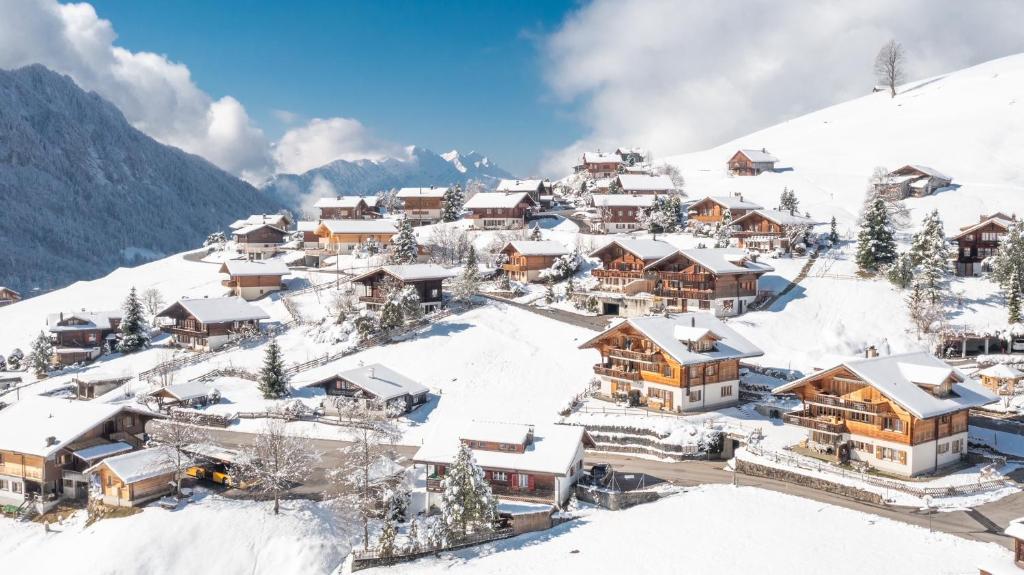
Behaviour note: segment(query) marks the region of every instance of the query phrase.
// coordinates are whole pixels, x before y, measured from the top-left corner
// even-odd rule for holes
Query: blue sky
[[[196,84],[215,98],[231,94],[272,140],[288,128],[273,111],[284,110],[298,114],[300,119],[340,116],[358,119],[376,136],[392,143],[424,145],[440,153],[451,148],[480,150],[513,171],[525,175],[534,170],[544,150],[560,148],[572,142],[582,130],[569,106],[551,94],[542,77],[542,47],[538,38],[555,29],[576,3],[547,1],[471,2],[237,2],[92,0],[99,16],[112,22],[118,34],[117,44],[133,51],[154,51],[189,66]]]

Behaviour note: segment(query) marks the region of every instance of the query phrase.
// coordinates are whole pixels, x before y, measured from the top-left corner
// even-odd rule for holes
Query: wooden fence
[[[384,554],[377,550],[353,550],[352,572],[373,567],[396,564],[410,561],[445,551],[455,550],[490,542],[509,538],[515,535],[512,528],[504,528],[482,533],[475,534],[464,537],[449,545],[443,546],[422,546],[415,551],[399,550],[389,554]]]

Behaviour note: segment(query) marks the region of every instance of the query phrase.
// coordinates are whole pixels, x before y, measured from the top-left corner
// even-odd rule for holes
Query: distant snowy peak
[[[490,161],[488,157],[481,154],[473,150],[467,154],[462,154],[457,150],[454,149],[441,155],[442,158],[452,164],[460,173],[466,173],[471,170],[479,171],[494,170],[505,171],[500,169]]]

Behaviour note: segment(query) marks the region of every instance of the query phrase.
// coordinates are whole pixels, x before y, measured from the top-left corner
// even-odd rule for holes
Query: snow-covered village
[[[588,0],[534,3],[143,3],[0,0],[0,447],[0,558],[10,573],[217,574],[591,573],[606,568],[631,573],[1024,574],[1024,83],[1024,7],[994,0],[792,4]],[[661,533],[683,544],[674,554],[659,551]]]

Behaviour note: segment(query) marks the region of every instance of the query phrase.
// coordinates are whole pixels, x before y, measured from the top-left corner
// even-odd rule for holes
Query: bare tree
[[[886,167],[878,166],[873,170],[865,197],[861,217],[867,208],[874,204],[875,200],[882,200],[885,206],[888,217],[893,226],[899,229],[905,229],[911,224],[910,213],[896,189],[896,185],[890,171]]]
[[[875,59],[874,69],[878,82],[888,87],[892,98],[897,94],[896,86],[904,81],[905,75],[906,54],[901,44],[893,39],[882,46]]]
[[[303,436],[287,434],[285,420],[271,417],[265,423],[252,445],[244,448],[234,468],[240,478],[252,485],[257,492],[273,498],[275,515],[279,514],[281,496],[296,483],[308,478],[320,456],[309,439]]]
[[[154,316],[161,311],[166,302],[161,292],[158,289],[150,287],[141,293],[141,300],[143,304],[150,316]]]
[[[204,427],[199,426],[195,415],[182,411],[177,411],[168,419],[159,421],[154,427],[152,443],[161,449],[160,463],[174,469],[175,487],[176,493],[180,493],[182,480],[188,467],[193,464],[192,450],[199,445],[211,443],[210,435]]]
[[[335,403],[341,421],[347,421],[352,427],[351,444],[341,450],[344,455],[342,464],[329,475],[339,496],[337,500],[342,506],[358,515],[362,523],[364,548],[369,550],[369,520],[380,515],[382,491],[388,475],[380,472],[391,466],[395,460],[394,444],[402,435],[392,419],[397,410],[385,404],[353,398],[339,397]]]

